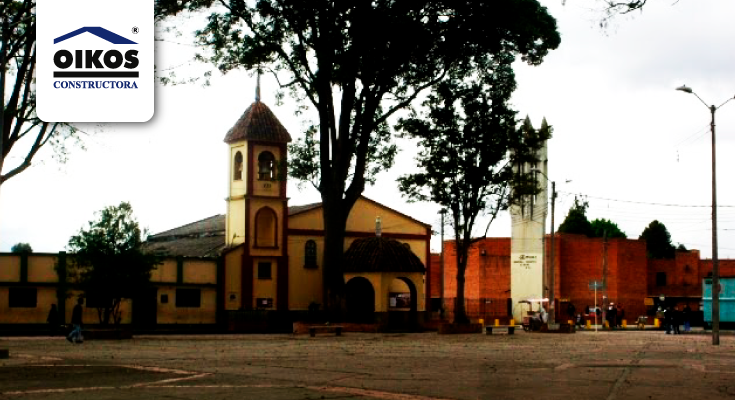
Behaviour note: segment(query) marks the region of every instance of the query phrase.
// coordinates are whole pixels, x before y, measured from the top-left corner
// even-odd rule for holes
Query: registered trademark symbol
[[[132,33],[135,34],[139,33],[139,28],[136,26],[135,25],[132,29]]]

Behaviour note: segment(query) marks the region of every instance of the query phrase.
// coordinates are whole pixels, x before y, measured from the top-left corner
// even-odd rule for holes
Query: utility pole
[[[711,117],[712,153],[712,259],[713,265],[712,296],[712,345],[719,345],[719,324],[720,320],[719,303],[719,293],[720,289],[719,280],[718,240],[717,231],[717,209],[716,186],[716,156],[715,133],[715,112],[717,108],[713,105],[710,105]]]
[[[440,227],[441,235],[441,246],[440,261],[441,265],[440,294],[440,314],[443,319],[444,301],[444,275],[445,271],[444,246],[444,220],[447,210],[445,209],[440,210],[441,218],[441,229]]]
[[[552,181],[551,212],[551,243],[550,256],[551,260],[550,265],[550,271],[547,271],[549,279],[549,284],[550,288],[549,293],[549,316],[548,320],[550,326],[555,324],[555,295],[554,297],[555,289],[555,242],[554,216],[556,192],[555,191],[555,181]]]
[[[609,299],[607,297],[608,292],[607,291],[607,237],[607,233],[605,229],[603,232],[603,262],[602,281],[603,301],[602,305],[603,309],[602,315],[604,320],[600,321],[603,325],[605,320],[607,320],[606,316]]]

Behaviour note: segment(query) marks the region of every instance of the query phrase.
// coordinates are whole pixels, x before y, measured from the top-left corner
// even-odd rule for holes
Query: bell
[[[259,173],[262,174],[270,174],[271,171],[270,164],[269,162],[261,162],[259,165]]]

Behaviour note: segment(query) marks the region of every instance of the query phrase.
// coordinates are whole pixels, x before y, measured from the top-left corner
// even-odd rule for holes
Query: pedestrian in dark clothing
[[[681,314],[681,312],[677,309],[679,308],[675,306],[672,312],[672,316],[673,330],[673,334],[680,334]]]
[[[59,328],[58,313],[56,304],[52,304],[49,313],[47,317],[47,322],[49,326],[49,334],[53,335],[57,334]]]
[[[574,321],[576,317],[576,307],[575,307],[572,302],[568,303],[567,312],[568,315],[570,320]]]
[[[664,327],[666,331],[666,335],[671,333],[672,325],[672,311],[670,307],[666,307],[664,310]]]
[[[622,327],[622,322],[625,318],[625,312],[624,308],[620,305],[616,305],[617,311],[616,316],[617,314],[617,323],[619,327]]]
[[[77,303],[73,309],[71,322],[74,328],[73,329],[67,338],[67,340],[73,343],[83,343],[82,330],[82,320],[83,308],[82,306],[83,302],[83,298],[78,298]]]
[[[685,332],[689,332],[691,328],[690,322],[691,316],[691,309],[688,304],[686,304],[683,310],[682,316],[684,323],[685,328]]]

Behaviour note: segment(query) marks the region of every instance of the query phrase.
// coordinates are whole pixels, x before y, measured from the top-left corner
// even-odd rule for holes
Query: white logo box
[[[154,0],[36,0],[37,36],[36,100],[38,117],[47,122],[145,122],[151,119],[154,113]],[[61,49],[69,52],[57,59],[61,65],[54,63],[54,57]],[[87,63],[88,50],[96,62]],[[138,62],[137,66],[130,68],[134,63],[135,58]],[[82,63],[77,61],[81,53]]]

